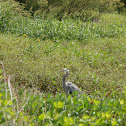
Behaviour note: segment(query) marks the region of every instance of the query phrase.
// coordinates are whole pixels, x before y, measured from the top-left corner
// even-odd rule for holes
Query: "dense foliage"
[[[111,85],[115,84],[114,80],[116,79],[117,83],[122,87],[125,82],[123,78],[125,74],[124,69],[125,71],[125,45],[124,39],[118,39],[118,41],[115,39],[108,39],[113,37],[126,36],[126,26],[125,17],[120,15],[114,14],[105,14],[101,16],[100,22],[97,23],[93,22],[85,22],[85,23],[78,19],[74,20],[72,19],[68,19],[61,21],[55,19],[51,20],[46,20],[38,18],[32,19],[29,17],[25,18],[26,14],[29,15],[27,11],[22,10],[19,16],[18,14],[20,11],[15,11],[16,7],[21,8],[21,7],[18,3],[6,7],[10,1],[7,1],[1,4],[1,25],[0,29],[1,33],[5,33],[16,34],[11,37],[1,35],[1,41],[0,45],[1,49],[0,52],[1,60],[5,63],[7,74],[14,75],[15,79],[14,84],[17,85],[29,85],[32,87],[38,87],[43,90],[55,92],[61,87],[55,83],[61,83],[61,78],[57,72],[61,69],[65,67],[69,68],[72,74],[71,79],[78,84],[81,82],[83,88],[87,90],[87,92],[91,93],[96,91],[94,84],[97,85],[97,89],[101,89],[100,94],[104,90],[103,92],[109,88],[110,92],[114,89],[110,89]],[[83,86],[85,83],[90,86],[95,88],[89,89],[89,86]],[[119,91],[119,87],[117,85],[117,90],[115,94]],[[106,88],[105,87],[110,84],[110,87]],[[77,76],[72,76],[75,74]],[[116,72],[117,69],[118,75]],[[9,10],[13,10],[12,12]],[[106,78],[106,80],[103,79]]]
[[[74,41],[70,42],[64,41],[52,41],[47,39],[43,41],[39,39],[34,40],[29,38],[25,33],[23,36],[13,36],[11,37],[7,35],[0,35],[1,39],[1,43],[0,44],[1,48],[0,53],[1,60],[4,61],[5,67],[8,75],[14,75],[15,79],[14,84],[25,85],[30,85],[33,87],[38,87],[48,91],[52,91],[57,92],[54,90],[60,90],[62,74],[58,71],[61,69],[66,67],[69,68],[71,74],[70,74],[69,78],[80,87],[82,87],[88,92],[96,92],[99,94],[105,93],[103,92],[107,91],[111,92],[115,91],[113,95],[119,94],[123,87],[125,83],[124,76],[126,75],[125,70],[126,56],[125,58],[126,51],[125,38],[111,39],[98,39],[87,41],[86,40],[80,43]],[[117,89],[114,91],[115,87]],[[100,88],[100,92],[98,91]]]
[[[126,96],[126,87],[124,90],[119,99],[109,97],[109,94],[107,97],[103,98],[98,98],[90,96],[85,95],[79,96],[75,96],[73,97],[70,95],[66,97],[64,94],[59,94],[55,95],[55,97],[51,94],[44,94],[33,92],[30,88],[29,92],[23,89],[20,89],[19,92],[16,97],[11,98],[8,91],[8,96],[9,97],[5,98],[5,85],[1,83],[0,90],[0,102],[1,100],[0,109],[0,124],[9,125],[44,125],[42,126],[52,125],[52,126],[56,125],[63,126],[61,125],[72,126],[89,126],[87,125],[94,126],[100,125],[104,126],[108,125],[109,126],[115,126],[126,125],[126,100],[125,102]]]
[[[0,32],[4,32],[8,33],[17,34],[21,35],[26,34],[31,37],[43,39],[48,38],[52,40],[57,40],[61,39],[70,40],[80,40],[97,38],[102,37],[102,38],[107,37],[113,37],[121,35],[125,35],[126,31],[125,28],[125,24],[126,26],[124,19],[121,23],[118,19],[118,15],[110,15],[111,16],[111,20],[115,20],[112,24],[110,20],[109,18],[109,20],[110,22],[107,23],[102,20],[102,16],[103,17],[101,14],[101,18],[97,20],[98,19],[94,20],[97,22],[87,22],[85,23],[83,22],[79,19],[67,19],[60,21],[53,19],[52,20],[48,19],[44,20],[43,18],[38,18],[30,19],[30,14],[28,11],[24,10],[24,6],[22,6],[17,2],[11,1],[13,0],[7,0],[9,1],[1,2],[0,3],[1,10],[0,17]],[[12,4],[10,6],[10,3],[14,3]],[[29,17],[29,19],[24,17]],[[117,16],[117,21],[115,17]],[[85,18],[88,19],[88,17]]]
[[[99,18],[101,13],[106,12],[112,12],[116,10],[121,11],[120,9],[123,9],[124,4],[118,0],[83,0],[16,0],[18,1],[25,4],[26,5],[26,9],[31,11],[32,15],[37,16],[43,17],[46,18],[56,18],[59,20],[61,20],[69,17],[72,18],[79,18],[84,21],[90,20],[95,21],[93,20],[97,21]]]

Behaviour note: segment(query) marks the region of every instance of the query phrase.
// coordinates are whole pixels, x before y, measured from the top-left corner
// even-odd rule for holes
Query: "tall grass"
[[[17,34],[21,35],[26,34],[34,38],[38,38],[43,39],[47,38],[51,40],[57,40],[61,39],[68,40],[82,40],[98,38],[103,38],[108,37],[108,38],[112,37],[116,37],[121,35],[125,35],[126,33],[126,23],[124,22],[118,22],[114,21],[113,23],[104,23],[100,22],[98,23],[90,22],[92,23],[86,22],[87,23],[82,22],[78,19],[76,20],[68,19],[60,21],[56,20],[50,20],[34,19],[28,19],[30,20],[26,19],[28,18],[18,19],[17,18],[12,20],[7,24],[5,22],[5,27],[2,31],[6,32],[7,33]]]

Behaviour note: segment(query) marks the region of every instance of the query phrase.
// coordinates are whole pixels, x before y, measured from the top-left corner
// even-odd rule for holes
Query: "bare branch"
[[[13,99],[12,88],[10,81],[10,77],[11,77],[9,74],[8,79],[8,86],[10,91],[11,99],[12,100]]]
[[[26,102],[18,112],[19,113],[20,113],[28,102],[29,98],[29,95]]]

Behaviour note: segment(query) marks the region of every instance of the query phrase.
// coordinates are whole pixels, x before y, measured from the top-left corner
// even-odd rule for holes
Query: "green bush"
[[[110,0],[112,1],[108,0],[100,0],[99,3],[100,1],[99,6],[99,11],[100,13],[105,12],[114,12],[114,11],[118,9],[116,8],[123,7],[124,4],[121,3],[120,0]]]
[[[22,3],[26,4],[25,5],[25,9],[26,9],[32,13],[33,16],[34,14],[34,13],[40,9],[41,7],[41,9],[46,7],[48,3],[47,0],[14,0],[19,2]]]
[[[44,9],[46,9],[46,11],[43,11],[43,9],[37,13],[36,14],[36,15],[40,15],[41,17],[41,13],[44,17],[49,18],[58,18],[56,19],[61,20],[67,18],[78,18],[78,16],[81,20],[85,21],[89,19],[92,14],[92,13],[95,7],[96,9],[97,7],[98,1],[86,0],[87,1],[81,0],[77,1],[69,0],[70,1],[66,0],[68,1],[64,0],[59,1],[55,0],[51,0],[53,1],[48,1],[48,7]],[[99,15],[95,15],[97,16]],[[99,17],[95,17],[97,18]],[[94,12],[95,14],[95,11]]]
[[[15,20],[15,17],[20,18],[18,17],[22,18],[22,16],[30,16],[30,14],[26,11],[24,11],[24,7],[22,4],[22,6],[17,2],[16,2],[13,0],[6,0],[4,1],[0,1],[0,31],[3,31],[9,27],[8,25],[10,21]]]
[[[113,12],[117,10],[119,7],[120,9],[122,8],[124,4],[121,3],[120,0],[110,0],[112,1],[106,0],[71,0],[36,0],[29,0],[25,1],[21,0],[16,0],[25,4],[26,5],[26,9],[32,12],[34,16],[37,16],[42,17],[47,19],[58,18],[56,19],[60,20],[68,18],[79,18],[83,21],[88,21],[88,20],[92,21],[97,20],[100,18],[100,14],[104,12]]]
[[[17,34],[21,35],[26,34],[31,37],[35,38],[39,38],[44,40],[47,38],[49,38],[51,40],[57,40],[61,39],[68,40],[66,39],[73,40],[84,40],[96,38],[101,37],[105,38],[106,37],[113,37],[121,35],[125,35],[126,31],[125,30],[125,21],[122,22],[113,20],[112,24],[110,23],[103,23],[99,21],[102,19],[102,14],[100,20],[99,20],[99,13],[96,12],[91,10],[83,11],[79,14],[78,13],[74,13],[74,10],[72,10],[73,12],[74,19],[67,19],[60,21],[53,19],[52,20],[48,19],[44,20],[43,18],[36,18],[32,19],[30,18],[26,18],[26,16],[30,16],[30,14],[26,11],[24,11],[24,7],[23,7],[16,2],[10,1],[4,1],[6,2],[1,2],[1,6],[0,11],[1,9],[0,18],[0,32],[4,32],[8,33]],[[82,17],[84,20],[89,19],[93,21],[95,22],[87,22],[85,23],[81,21],[83,19],[76,19],[76,17]],[[13,2],[10,7],[9,5]],[[73,5],[74,9],[75,8],[74,6],[76,5]],[[97,14],[97,19],[96,17]],[[113,19],[108,19],[111,20]]]

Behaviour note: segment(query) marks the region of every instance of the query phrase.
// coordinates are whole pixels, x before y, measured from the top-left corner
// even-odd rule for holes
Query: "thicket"
[[[0,31],[4,32],[5,29],[9,27],[8,26],[9,23],[14,21],[15,20],[19,19],[19,20],[23,17],[27,17],[25,16],[29,17],[30,15],[30,13],[28,11],[24,10],[25,6],[21,4],[20,6],[19,2],[15,2],[14,0],[7,0],[3,1],[0,1]]]
[[[88,20],[98,22],[100,18],[101,13],[108,12],[112,12],[117,11],[119,12],[124,11],[124,6],[123,2],[120,2],[120,0],[111,0],[113,1],[105,0],[78,0],[80,1],[76,0],[54,0],[32,0],[19,0],[13,1],[15,0],[6,0],[4,1],[0,1],[1,6],[1,10],[2,9],[6,8],[4,11],[6,12],[5,14],[9,19],[12,18],[11,15],[12,17],[11,13],[18,15],[22,14],[23,12],[23,15],[27,16],[28,14],[26,10],[28,10],[31,15],[35,17],[39,17],[47,19],[54,18],[60,20],[68,18],[78,18],[82,20],[82,21],[86,21]],[[7,17],[5,16],[4,16],[2,20],[3,20]],[[21,3],[19,4],[18,2],[19,2]],[[8,10],[7,8],[8,7]],[[1,13],[2,15],[2,12]]]
[[[25,4],[27,10],[31,11],[32,15],[47,18],[56,18],[59,20],[61,20],[67,18],[79,18],[84,21],[90,20],[93,21],[98,21],[99,18],[101,13],[106,12],[113,12],[116,10],[121,11],[120,7],[121,8],[123,8],[124,4],[118,0],[83,0],[25,0],[16,0],[18,1]]]

